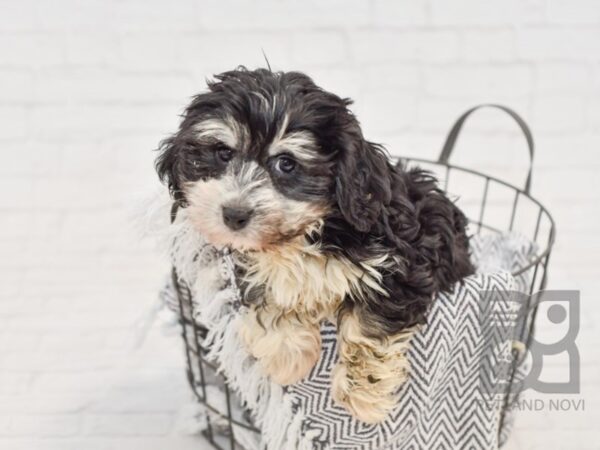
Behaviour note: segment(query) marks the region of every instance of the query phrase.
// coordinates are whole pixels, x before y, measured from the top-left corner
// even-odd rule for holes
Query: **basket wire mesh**
[[[453,184],[461,184],[460,178],[465,176],[477,179],[480,184],[479,194],[471,197],[463,195],[456,201],[469,218],[471,234],[517,232],[531,240],[538,248],[536,256],[525,265],[513,271],[512,276],[527,279],[527,303],[523,311],[527,315],[515,337],[529,349],[535,330],[535,323],[539,302],[532,303],[532,294],[543,290],[547,283],[547,271],[555,236],[554,220],[546,208],[530,194],[534,151],[534,142],[528,126],[514,111],[501,105],[486,104],[473,107],[460,116],[451,129],[437,161],[414,158],[399,158],[407,165],[416,164],[433,172],[443,181],[444,189],[453,195]],[[224,376],[218,372],[216,365],[205,358],[207,351],[201,344],[207,330],[194,321],[194,306],[190,290],[179,278],[173,267],[172,282],[175,288],[179,309],[179,318],[185,350],[188,381],[197,400],[205,406],[207,410],[205,428],[202,435],[218,450],[243,450],[240,440],[236,438],[235,427],[255,433],[261,432],[253,423],[249,413],[243,417],[234,417],[234,396]],[[520,188],[500,179],[475,170],[451,164],[449,160],[465,121],[474,112],[483,107],[491,107],[502,110],[514,119],[523,133],[527,142],[530,158],[530,163],[524,188]],[[501,412],[499,431],[503,430],[508,410],[518,398],[519,393],[514,386],[517,369],[527,353],[514,350],[507,387]],[[224,394],[225,408],[220,408],[214,403],[218,400],[209,398],[208,381],[216,384]],[[491,197],[492,190],[502,188],[506,194],[502,200],[493,201]],[[178,205],[174,204],[170,219],[175,220]],[[465,192],[464,185],[460,195]],[[519,220],[522,216],[529,219]]]

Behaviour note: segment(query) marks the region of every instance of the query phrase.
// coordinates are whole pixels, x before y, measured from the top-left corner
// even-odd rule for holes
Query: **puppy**
[[[185,111],[179,130],[161,144],[156,166],[161,179],[167,182],[175,201],[187,208],[193,225],[211,244],[232,248],[240,273],[244,300],[248,306],[240,331],[241,337],[266,374],[283,386],[305,378],[319,358],[321,347],[319,325],[325,318],[337,324],[339,360],[331,378],[334,399],[358,419],[372,424],[383,420],[396,402],[399,388],[408,376],[407,349],[411,337],[424,321],[437,292],[451,290],[455,283],[474,271],[470,262],[465,216],[439,189],[434,178],[426,172],[392,165],[383,148],[364,139],[358,121],[348,108],[352,102],[320,89],[308,76],[298,72],[274,72],[262,69],[252,71],[242,68],[217,75],[206,93],[196,96]]]

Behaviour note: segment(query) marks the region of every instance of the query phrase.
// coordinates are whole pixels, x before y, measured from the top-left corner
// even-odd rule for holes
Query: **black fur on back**
[[[379,166],[377,170],[384,177],[371,179],[370,191],[371,202],[379,201],[378,205],[371,205],[371,210],[377,211],[367,231],[358,231],[340,210],[327,219],[320,241],[324,251],[341,254],[357,264],[384,254],[394,255],[397,263],[383,272],[383,285],[390,296],[385,296],[373,291],[363,300],[347,298],[339,313],[343,314],[357,307],[366,334],[379,337],[396,334],[406,328],[426,322],[426,315],[437,293],[452,290],[456,283],[475,271],[469,257],[469,240],[466,233],[467,219],[461,211],[442,191],[433,175],[419,168],[406,169],[400,164],[392,166],[380,147],[369,143],[370,148],[365,157],[373,160],[364,167]],[[361,207],[361,199],[346,198],[343,202],[356,208],[355,214],[363,219],[370,211]],[[352,197],[351,191],[342,193]]]

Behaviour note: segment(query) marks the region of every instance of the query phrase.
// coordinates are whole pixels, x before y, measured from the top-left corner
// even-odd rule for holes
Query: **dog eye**
[[[279,171],[285,173],[289,173],[293,171],[295,169],[296,165],[296,161],[291,158],[287,156],[282,156],[277,159],[277,160],[275,164],[275,168]]]
[[[217,158],[221,161],[225,163],[229,162],[232,159],[234,154],[233,150],[224,146],[221,146],[217,148],[216,153]]]

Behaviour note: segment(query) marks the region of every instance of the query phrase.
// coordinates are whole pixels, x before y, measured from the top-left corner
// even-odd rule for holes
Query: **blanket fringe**
[[[170,256],[179,278],[191,288],[195,309],[194,320],[208,330],[202,346],[209,349],[206,359],[217,362],[220,374],[227,373],[227,384],[241,399],[244,406],[252,412],[255,420],[255,425],[262,430],[260,442],[251,443],[252,436],[244,436],[245,445],[253,445],[257,449],[296,450],[313,448],[308,439],[301,437],[301,427],[305,417],[301,409],[294,410],[289,396],[285,396],[283,388],[263,375],[255,359],[247,353],[238,333],[240,315],[231,313],[240,308],[239,293],[234,278],[233,264],[230,255],[220,252],[209,246],[190,224],[185,210],[180,210],[177,219],[169,228]]]

